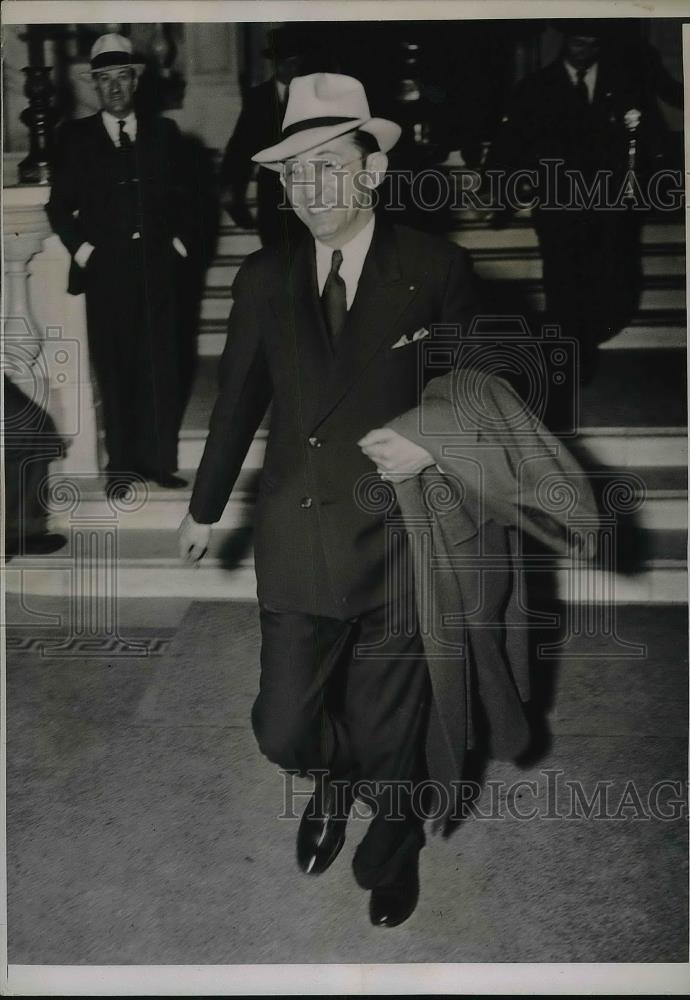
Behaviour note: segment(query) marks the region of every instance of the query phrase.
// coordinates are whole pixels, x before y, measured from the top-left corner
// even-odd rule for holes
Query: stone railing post
[[[3,366],[9,377],[34,401],[47,409],[67,445],[66,454],[55,471],[98,472],[96,417],[90,375],[83,296],[70,296],[66,291],[69,256],[56,236],[52,235],[44,207],[49,195],[49,186],[17,186],[3,188],[5,276],[2,314],[4,337]]]

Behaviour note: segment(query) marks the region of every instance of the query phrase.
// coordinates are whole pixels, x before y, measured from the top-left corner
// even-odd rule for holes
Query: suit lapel
[[[375,354],[404,310],[416,295],[416,286],[405,279],[401,270],[394,230],[379,219],[376,223],[372,242],[363,267],[356,295],[339,338],[329,378],[325,379],[318,417],[319,423],[334,409]]]
[[[328,377],[333,361],[333,354],[318,294],[314,241],[305,228],[305,236],[294,246],[294,255],[290,260],[291,245],[288,251],[288,259],[284,268],[284,285],[273,290],[269,295],[270,304],[281,326],[283,339],[295,368],[299,385],[301,418],[304,428],[312,427],[318,407],[319,388]]]
[[[403,311],[416,295],[417,289],[401,271],[395,235],[391,227],[377,220],[371,246],[365,260],[356,295],[339,338],[337,352],[333,352],[318,293],[314,240],[307,234],[296,246],[294,256],[287,266],[285,285],[269,294],[269,301],[279,323],[297,372],[300,390],[300,409],[303,427],[312,429],[336,407],[388,336]]]
[[[94,144],[101,154],[110,157],[112,160],[113,155],[117,150],[109,135],[103,120],[101,113],[97,113],[93,119],[92,135]]]

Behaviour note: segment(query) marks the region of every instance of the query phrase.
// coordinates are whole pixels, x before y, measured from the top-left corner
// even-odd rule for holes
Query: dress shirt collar
[[[366,256],[369,250],[373,236],[375,224],[375,217],[373,213],[370,219],[360,232],[341,248],[343,259],[339,272],[346,285],[347,308],[350,308],[356,292]],[[315,239],[317,271],[319,294],[323,292],[324,285],[331,268],[333,248]]]
[[[109,135],[114,144],[119,146],[119,121],[124,120],[125,124],[124,129],[132,141],[136,140],[137,128],[137,120],[134,111],[132,111],[122,119],[116,117],[104,110],[101,112],[102,120]]]
[[[277,78],[275,78],[275,82],[279,100],[282,104],[286,102],[288,89],[288,84],[281,81]]]
[[[595,62],[587,69],[584,75],[584,82],[587,88],[590,103],[592,101],[598,72],[598,62]],[[576,85],[578,70],[564,58],[563,63],[572,84]]]

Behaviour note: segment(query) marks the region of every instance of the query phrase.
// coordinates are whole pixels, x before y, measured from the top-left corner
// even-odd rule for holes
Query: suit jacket
[[[356,444],[360,437],[416,404],[425,373],[448,369],[461,327],[466,327],[477,309],[469,257],[464,250],[436,238],[378,220],[355,297],[335,352],[331,348],[318,295],[314,242],[308,231],[289,257],[281,246],[265,248],[247,257],[236,278],[226,346],[219,367],[219,390],[189,509],[196,521],[208,524],[219,520],[253,437],[272,398],[270,429],[255,515],[255,557],[259,600],[279,610],[303,611],[345,619],[385,602],[385,513],[375,467]],[[412,340],[413,334],[436,323],[452,324],[438,341],[437,357],[423,348],[431,338]],[[392,348],[404,335],[411,341],[406,347]]]
[[[570,453],[526,407],[516,392],[504,379],[473,369],[463,369],[429,381],[419,406],[389,422],[389,427],[425,448],[437,463],[394,485],[403,522],[411,539],[417,601],[434,702],[427,738],[427,756],[432,777],[448,785],[448,803],[453,803],[451,782],[462,779],[465,751],[475,745],[479,719],[486,728],[493,757],[513,759],[526,749],[529,732],[519,701],[509,694],[512,687],[524,703],[530,696],[529,657],[524,599],[524,536],[571,560],[591,560],[595,557],[600,515],[587,476]],[[478,659],[467,634],[473,610],[482,600],[482,586],[491,584],[490,572],[482,583],[481,526],[492,520],[508,529],[512,566],[512,584],[504,616],[506,664]]]
[[[560,57],[552,63],[521,81],[511,94],[485,163],[485,170],[538,170],[541,161],[549,159],[563,161],[561,169],[581,171],[586,181],[598,170],[612,170],[612,195],[615,199],[628,167],[628,147],[630,135],[622,122],[627,110],[638,109],[642,115],[636,134],[637,142],[637,172],[643,172],[657,162],[665,151],[666,131],[653,95],[646,92],[642,77],[633,75],[616,60],[602,56],[599,62],[592,102],[586,106],[580,99]],[[552,206],[556,201],[556,192],[547,188],[543,174],[537,187],[540,198],[550,196]],[[558,192],[558,202],[568,203],[568,184]]]
[[[63,123],[58,133],[54,157],[51,193],[46,209],[51,226],[72,256],[84,241],[92,243],[96,249],[109,249],[116,257],[123,242],[131,238],[134,212],[146,250],[153,258],[178,235],[190,253],[195,244],[195,227],[189,196],[189,186],[185,181],[185,158],[179,129],[172,120],[162,117],[137,116],[137,138],[132,148],[137,181],[131,182],[123,170],[123,159],[120,151],[112,142],[99,113],[85,118]],[[76,295],[86,289],[85,270],[72,259],[67,290]]]

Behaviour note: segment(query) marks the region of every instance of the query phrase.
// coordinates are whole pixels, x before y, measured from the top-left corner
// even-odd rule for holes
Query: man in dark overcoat
[[[521,81],[511,95],[485,164],[486,171],[506,172],[505,182],[493,181],[504,211],[497,218],[503,218],[514,208],[520,172],[524,186],[530,188],[525,201],[533,200],[532,219],[542,254],[544,288],[548,318],[579,343],[582,377],[585,382],[593,373],[599,344],[617,334],[630,320],[637,306],[640,288],[640,229],[646,201],[635,189],[636,182],[644,193],[644,180],[664,153],[664,128],[653,94],[646,91],[644,73],[636,73],[614,53],[610,28],[602,21],[581,19],[558,22],[564,35],[561,53],[552,63]]]
[[[58,139],[47,212],[51,225],[71,255],[68,291],[73,294],[85,293],[90,358],[100,395],[108,461],[106,469],[108,493],[122,493],[135,473],[169,488],[182,488],[186,482],[176,474],[178,434],[182,413],[178,295],[194,244],[193,227],[184,177],[181,138],[177,125],[167,118],[137,115],[133,102],[142,64],[134,62],[130,40],[110,33],[97,39],[91,54],[91,73],[103,108],[99,113],[63,124]]]
[[[385,223],[372,212],[371,188],[382,181],[389,151],[401,134],[395,122],[372,117],[362,85],[350,76],[317,73],[293,79],[280,142],[256,154],[255,159],[281,178],[297,217],[304,225],[302,240],[289,254],[280,244],[249,255],[236,277],[226,346],[219,366],[219,392],[188,513],[180,527],[180,556],[193,563],[208,547],[211,525],[219,520],[257,428],[272,400],[270,428],[255,517],[255,558],[262,639],[260,691],[251,715],[261,752],[284,769],[328,779],[319,781],[298,829],[297,852],[300,869],[313,875],[326,870],[342,846],[353,783],[373,783],[366,799],[375,812],[352,862],[358,885],[371,891],[369,916],[374,925],[394,926],[413,913],[418,897],[418,854],[424,843],[424,821],[413,801],[413,787],[427,775],[423,749],[430,704],[430,685],[404,551],[384,532],[389,490],[360,443],[368,433],[418,402],[427,342],[434,324],[448,324],[451,345],[476,311],[470,260],[465,251],[438,238]],[[434,461],[425,450],[390,430],[380,444],[419,469]]]

